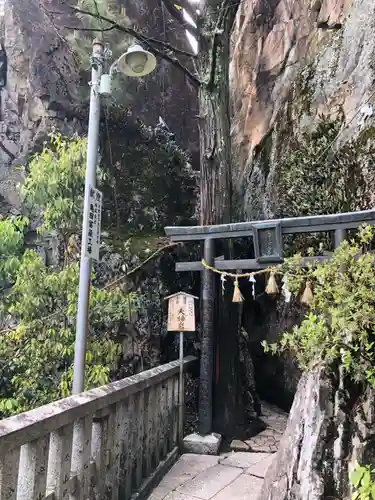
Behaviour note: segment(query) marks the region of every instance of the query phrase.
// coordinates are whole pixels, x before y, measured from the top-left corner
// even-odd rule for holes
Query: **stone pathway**
[[[269,453],[273,453],[277,451],[280,440],[285,430],[288,418],[288,414],[275,406],[262,402],[262,414],[261,419],[266,425],[266,429],[255,436],[245,441],[237,440],[233,440],[230,447],[234,451],[260,452]]]
[[[232,452],[218,456],[187,454],[182,455],[178,461],[167,474],[149,497],[148,500],[256,500],[260,492],[265,474],[273,459],[288,419],[288,414],[278,408],[262,402],[262,419],[266,425],[266,429],[247,441],[234,440],[231,444]]]
[[[186,454],[181,457],[149,497],[148,500],[256,500],[260,491],[265,473],[270,465],[274,455],[269,453],[232,452],[226,455],[216,456]]]

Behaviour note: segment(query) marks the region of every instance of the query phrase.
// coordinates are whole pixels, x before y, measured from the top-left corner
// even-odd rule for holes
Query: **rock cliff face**
[[[2,92],[1,129],[0,141],[2,146],[0,153],[0,195],[5,209],[11,207],[16,210],[20,208],[20,201],[16,185],[22,178],[19,170],[13,165],[23,162],[28,152],[33,150],[38,139],[43,138],[53,125],[58,125],[62,132],[70,133],[74,130],[80,131],[79,113],[76,108],[79,98],[78,92],[80,79],[79,70],[68,47],[58,35],[56,30],[47,20],[37,1],[23,2],[19,0],[6,3],[4,42],[8,60],[8,71],[7,86]],[[66,24],[68,17],[66,12],[55,18],[56,25]]]
[[[20,209],[20,201],[16,187],[22,176],[15,166],[25,161],[27,154],[33,151],[37,143],[43,140],[53,125],[63,133],[84,132],[87,122],[89,73],[80,67],[65,36],[69,33],[64,27],[77,25],[67,3],[56,0],[48,1],[31,0],[27,2],[20,0],[7,0],[5,10],[4,43],[8,59],[8,83],[2,94],[2,107],[0,125],[0,200],[2,212]],[[128,96],[134,97],[126,102],[127,114],[152,126],[156,125],[159,115],[164,119],[182,147],[189,148],[194,157],[197,152],[197,138],[195,94],[179,71],[159,60],[157,70],[143,81],[120,77],[118,84],[126,87]],[[177,36],[181,43],[186,43],[183,33],[178,34],[172,29],[159,5],[150,12],[146,1],[132,1],[127,3],[127,14],[133,24],[142,26],[145,32],[162,40],[178,43]],[[117,94],[121,102],[121,91]]]
[[[334,432],[334,389],[331,380],[318,368],[301,378],[291,411],[286,431],[280,444],[279,449],[267,474],[260,498],[264,500],[278,500],[292,498],[300,500],[322,500],[328,498],[341,498],[343,497],[332,497],[333,469],[332,464],[333,460]],[[308,397],[309,404],[305,405]]]
[[[364,118],[373,111],[366,105],[374,103],[373,85],[375,76],[375,45],[373,36],[375,5],[372,0],[298,0],[291,2],[280,0],[265,2],[258,0],[244,0],[240,5],[232,40],[231,82],[233,97],[233,149],[237,163],[235,178],[236,192],[241,214],[247,219],[268,218],[274,216],[277,203],[275,189],[278,173],[278,159],[288,144],[287,138],[314,128],[318,115],[336,117],[343,111],[343,130],[338,143],[357,135]],[[369,117],[366,123],[371,123],[374,117]]]
[[[363,463],[371,463],[374,458],[373,428],[375,421],[374,391],[370,389],[359,398],[359,388],[348,383],[339,371],[327,373],[322,367],[317,366],[302,376],[289,417],[288,425],[272,464],[266,475],[262,491],[258,500],[345,500],[350,498],[349,472],[353,470],[356,461]]]

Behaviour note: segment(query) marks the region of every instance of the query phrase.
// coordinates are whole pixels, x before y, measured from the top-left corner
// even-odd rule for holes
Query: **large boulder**
[[[286,500],[290,498],[301,500],[322,500],[327,498],[325,482],[325,477],[330,471],[333,440],[331,423],[334,415],[334,389],[331,382],[322,369],[318,367],[303,375],[300,381],[290,414],[286,430],[273,463],[266,475],[264,484],[259,500]]]
[[[265,477],[263,488],[258,500],[347,500],[351,498],[349,475],[356,462],[367,464],[374,463],[374,449],[373,431],[375,419],[374,391],[370,388],[363,392],[361,387],[355,386],[346,379],[341,368],[329,371],[321,366],[317,365],[304,373],[301,377],[290,413],[287,427],[274,460]]]

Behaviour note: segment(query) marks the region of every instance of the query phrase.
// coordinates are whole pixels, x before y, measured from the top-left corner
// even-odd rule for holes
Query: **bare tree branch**
[[[150,261],[157,257],[161,253],[168,249],[175,247],[179,247],[184,246],[182,242],[170,242],[165,245],[159,248],[155,251],[147,258],[137,266],[129,271],[123,275],[117,278],[113,281],[105,285],[102,289],[107,289],[112,287],[114,285],[139,271],[142,268]]]
[[[115,26],[111,26],[106,28],[92,28],[76,27],[72,27],[64,26],[65,29],[70,30],[78,31],[91,32],[107,32],[116,29],[116,27]]]
[[[197,37],[199,34],[198,29],[185,20],[183,13],[183,10],[180,10],[176,8],[173,0],[162,0],[166,8],[171,16],[185,29],[190,32],[193,36]]]
[[[176,54],[182,55],[188,57],[190,57],[194,59],[197,58],[197,55],[192,53],[191,52],[180,49],[166,42],[153,38],[151,38],[147,37],[147,40],[153,44],[162,46],[165,50],[173,52]]]
[[[198,56],[190,52],[178,48],[166,42],[150,37],[145,37],[141,34],[138,34],[143,37],[142,40],[145,44],[146,39],[150,43],[162,46],[165,50],[173,52],[176,54],[182,55],[188,57],[195,58]],[[112,31],[110,30],[118,29],[116,25],[111,26],[106,28],[88,28],[69,26],[64,26],[65,29],[78,31],[93,32]]]
[[[119,31],[129,34],[144,44],[153,54],[158,56],[167,61],[185,73],[195,86],[199,86],[201,83],[198,77],[195,75],[174,56],[166,52],[174,52],[174,47],[168,44],[144,35],[131,28],[121,24],[105,16],[100,15],[100,19],[109,24]],[[71,10],[74,12],[90,16],[98,19],[98,15],[90,11],[87,11],[70,5]],[[154,45],[162,45],[165,51],[158,50]],[[188,53],[186,54],[192,55]]]

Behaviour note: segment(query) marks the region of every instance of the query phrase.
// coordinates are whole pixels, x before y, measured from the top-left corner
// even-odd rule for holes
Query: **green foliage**
[[[3,292],[0,296],[0,319],[2,324],[9,326],[0,332],[0,417],[12,415],[69,395],[72,381],[79,272],[78,263],[65,257],[64,262],[57,266],[47,266],[36,252],[24,247],[24,235],[28,222],[25,218],[0,219],[0,276]],[[79,229],[82,207],[86,141],[78,138],[67,139],[58,134],[51,134],[50,143],[31,160],[23,191],[27,204],[40,208],[43,218],[41,232],[55,232],[64,238]],[[116,368],[121,350],[117,338],[124,321],[137,305],[137,296],[132,293],[126,295],[118,288],[91,286],[89,321],[90,327],[86,359],[86,388],[101,385],[108,382]]]
[[[342,127],[342,123],[339,119],[335,121],[323,118],[319,123],[315,131],[309,134],[305,133],[299,138],[292,139],[288,152],[284,153],[280,160],[278,186],[279,211],[278,217],[290,217],[308,215],[315,215],[371,208],[371,202],[367,183],[373,181],[363,173],[375,162],[375,149],[374,142],[369,140],[373,135],[373,130],[368,130],[358,138],[344,144],[338,149],[333,151],[331,145]]]
[[[299,326],[295,326],[292,331],[283,332],[280,342],[271,346],[264,343],[265,349],[274,352],[281,352],[287,349],[294,353],[302,369],[304,369],[317,362],[321,362],[329,366],[336,362],[342,362],[347,373],[354,381],[368,383],[375,388],[375,359],[374,342],[375,306],[374,302],[375,276],[374,270],[375,258],[374,254],[367,251],[375,234],[375,228],[367,226],[360,229],[357,240],[345,241],[334,253],[332,259],[305,269],[300,266],[300,255],[287,260],[283,268],[289,275],[288,287],[295,296],[303,290],[307,278],[312,284],[314,297],[307,313]]]
[[[15,276],[19,266],[24,244],[24,236],[23,232],[28,223],[28,219],[24,217],[15,217],[10,219],[0,219],[0,285],[2,288],[8,284]]]
[[[82,212],[82,202],[83,198],[87,143],[86,139],[76,138],[66,138],[57,133],[51,133],[49,143],[45,145],[42,152],[34,156],[28,167],[29,172],[21,191],[26,203],[30,208],[35,207],[42,208],[43,223],[39,231],[46,232],[58,229],[62,234],[68,235],[76,232],[80,224]]]
[[[369,466],[363,466],[357,465],[352,473],[350,478],[352,486],[354,491],[352,496],[352,500],[375,500],[375,483],[374,478],[375,470]]]
[[[8,312],[17,323],[17,327],[4,332],[0,337],[0,359],[8,361],[0,369],[0,379],[7,380],[6,391],[2,387],[0,401],[0,412],[6,415],[17,413],[68,395],[71,387],[73,365],[78,281],[79,269],[76,263],[70,264],[58,272],[51,268],[45,266],[39,256],[32,250],[27,250],[23,256],[12,291]],[[113,339],[112,327],[128,314],[129,303],[126,295],[118,291],[110,291],[92,287],[89,322],[91,328],[86,359],[86,388],[101,385],[108,382],[111,370],[115,369],[121,346]],[[135,297],[130,295],[132,309],[135,304]]]

